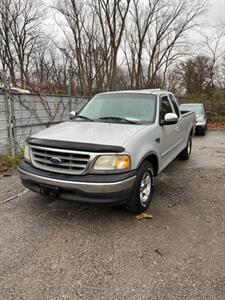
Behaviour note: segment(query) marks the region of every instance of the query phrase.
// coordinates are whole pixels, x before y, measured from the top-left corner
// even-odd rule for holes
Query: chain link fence
[[[20,152],[23,148],[26,138],[31,135],[45,128],[58,123],[69,120],[69,112],[73,110],[79,111],[89,99],[82,97],[58,96],[44,96],[28,94],[12,94],[8,96],[0,93],[0,155],[9,151],[16,154]]]

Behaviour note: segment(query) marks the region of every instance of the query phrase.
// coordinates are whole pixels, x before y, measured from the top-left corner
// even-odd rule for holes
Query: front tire
[[[139,213],[145,211],[149,206],[151,202],[154,192],[154,169],[152,165],[149,161],[145,160],[142,164],[138,170],[137,175],[136,181],[134,187],[131,197],[127,202],[125,206],[127,210],[128,210],[134,213]]]
[[[192,149],[192,135],[190,134],[187,145],[184,150],[180,153],[179,158],[182,160],[188,160],[190,157]]]

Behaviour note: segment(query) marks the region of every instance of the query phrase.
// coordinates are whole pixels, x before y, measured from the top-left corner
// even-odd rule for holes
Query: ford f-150
[[[72,112],[70,121],[59,124],[46,129],[28,138],[24,153],[24,159],[18,168],[23,184],[32,191],[65,199],[83,202],[115,205],[124,204],[129,211],[136,212],[142,212],[148,208],[154,193],[154,178],[170,163],[178,156],[185,160],[190,157],[192,146],[192,137],[195,131],[196,118],[194,113],[190,112],[182,114],[177,103],[176,99],[172,93],[157,89],[151,90],[123,91],[109,92],[98,94],[91,99],[78,113]]]

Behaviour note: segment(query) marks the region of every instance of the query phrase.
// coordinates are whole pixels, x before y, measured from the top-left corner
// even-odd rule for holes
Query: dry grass
[[[15,156],[12,155],[12,153],[2,154],[0,156],[0,172],[1,172],[5,171],[18,165],[18,164],[23,158],[23,152],[21,152],[21,153]]]

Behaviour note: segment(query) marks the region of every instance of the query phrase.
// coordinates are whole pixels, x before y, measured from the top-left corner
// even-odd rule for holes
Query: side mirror
[[[77,113],[76,111],[71,111],[69,115],[70,119],[70,120],[74,119]]]
[[[164,118],[164,125],[169,125],[176,124],[178,121],[178,116],[174,113],[167,113]]]
[[[205,112],[207,116],[208,115],[210,114],[210,111],[207,111]]]

